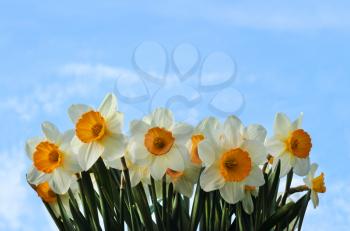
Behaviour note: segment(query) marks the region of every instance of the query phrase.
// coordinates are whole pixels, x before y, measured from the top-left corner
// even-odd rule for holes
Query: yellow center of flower
[[[248,176],[250,172],[252,167],[252,163],[248,153],[239,148],[235,148],[228,151],[223,154],[220,160],[220,172],[226,181],[235,182],[239,182],[243,180]]]
[[[183,176],[184,173],[180,171],[176,171],[168,168],[166,171],[166,174],[169,175],[172,179],[172,180],[176,181],[177,180],[182,176]]]
[[[196,135],[193,135],[191,138],[192,143],[191,150],[190,155],[191,153],[191,162],[195,164],[201,164],[202,162],[200,158],[199,157],[198,150],[198,146],[201,141],[204,140],[204,136],[200,134]]]
[[[293,155],[299,158],[307,158],[309,155],[312,146],[311,139],[311,138],[308,133],[301,129],[300,129],[293,131],[290,136],[286,142],[287,148],[289,152],[293,153]]]
[[[99,112],[93,111],[89,111],[82,115],[76,125],[76,134],[79,139],[83,142],[86,143],[90,143],[94,141],[98,141],[102,139],[106,134],[106,124],[105,120]]]
[[[57,198],[55,193],[50,189],[48,182],[46,182],[39,184],[36,188],[36,190],[38,194],[38,196],[42,198],[45,202],[50,203],[55,202]]]
[[[255,190],[257,188],[254,186],[245,185],[245,191],[250,192]]]
[[[54,144],[47,141],[46,141],[39,143],[36,147],[36,149],[33,155],[33,159],[34,165],[38,170],[43,172],[46,173],[50,173],[58,167],[62,165],[63,161],[63,153],[59,150],[58,146]]]
[[[312,190],[313,190],[319,193],[323,193],[327,191],[326,190],[324,179],[324,173],[321,173],[321,175],[317,177],[312,180]]]
[[[175,139],[172,134],[172,133],[162,128],[156,127],[149,129],[147,133],[145,134],[144,143],[145,146],[149,152],[155,155],[163,155],[169,152],[171,148],[174,143]]]

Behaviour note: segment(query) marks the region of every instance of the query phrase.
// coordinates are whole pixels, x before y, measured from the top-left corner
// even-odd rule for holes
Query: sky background
[[[346,230],[350,224],[350,177],[348,173],[350,157],[350,64],[350,18],[348,1],[219,1],[215,3],[202,1],[179,1],[172,3],[166,1],[120,2],[108,0],[102,1],[2,1],[0,6],[0,118],[2,131],[0,135],[0,230],[47,230],[52,224],[38,197],[25,183],[25,174],[31,164],[24,153],[24,144],[27,138],[41,134],[40,123],[47,120],[54,122],[62,131],[73,127],[67,115],[67,108],[73,103],[83,103],[97,106],[107,92],[114,92],[118,95],[120,109],[126,113],[125,132],[130,120],[141,116],[157,106],[167,106],[175,111],[176,118],[194,124],[210,114],[222,118],[229,114],[237,114],[245,124],[262,123],[271,133],[275,112],[286,112],[293,120],[301,112],[305,112],[304,127],[311,135],[313,140],[312,161],[319,164],[326,177],[327,193],[321,196],[319,209],[314,210],[310,205],[304,223],[304,230]]]

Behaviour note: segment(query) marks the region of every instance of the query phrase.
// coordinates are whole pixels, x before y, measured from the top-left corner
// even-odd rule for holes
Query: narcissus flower
[[[311,165],[310,170],[310,171],[307,176],[303,180],[306,185],[311,191],[311,197],[313,204],[314,208],[318,207],[319,201],[318,193],[325,193],[326,191],[326,189],[324,177],[324,173],[322,173],[317,177],[315,177],[315,174],[318,167],[318,165],[314,163],[314,164]]]
[[[271,138],[266,141],[266,145],[269,152],[274,158],[274,165],[278,165],[277,164],[280,159],[281,165],[281,176],[286,175],[292,168],[295,173],[300,176],[305,176],[308,172],[310,168],[310,162],[309,155],[312,147],[311,138],[309,134],[301,128],[303,115],[301,114],[297,120],[292,123],[286,115],[282,113],[278,113],[276,116],[274,126],[274,131],[275,135]]]
[[[185,159],[185,167],[184,171],[176,171],[169,168],[166,171],[167,181],[171,182],[174,186],[174,190],[180,193],[189,198],[191,197],[193,192],[193,188],[199,176],[201,167],[192,163],[188,160]]]
[[[51,123],[45,121],[42,125],[43,134],[44,132],[46,138],[33,138],[28,140],[26,144],[26,151],[29,158],[33,161],[33,165],[27,176],[27,180],[32,184],[37,185],[44,182],[48,182],[49,186],[55,193],[62,194],[66,193],[75,178],[74,174],[82,170],[81,169],[76,158],[76,154],[72,151],[70,144],[74,133],[71,129],[63,134]]]
[[[242,198],[242,203],[244,211],[248,214],[251,214],[254,210],[254,206],[252,198],[252,196],[257,197],[258,195],[258,188],[254,186],[252,186],[246,185],[244,189],[245,193],[243,200]]]
[[[155,110],[151,115],[147,116],[142,120],[133,120],[130,126],[131,137],[129,143],[129,149],[131,160],[134,163],[140,165],[145,165],[149,167],[151,176],[157,180],[162,178],[168,168],[180,172],[184,170],[184,156],[189,155],[185,145],[192,132],[192,127],[184,123],[175,123],[172,114],[170,110],[160,108]]]
[[[229,203],[233,204],[243,199],[245,195],[245,185],[256,187],[260,186],[265,183],[262,171],[258,166],[264,162],[267,155],[264,145],[259,141],[242,136],[242,132],[244,128],[240,120],[233,116],[228,117],[223,125],[217,120],[212,120],[209,131],[205,134],[206,139],[199,144],[198,149],[200,158],[203,162],[203,165],[206,166],[200,177],[200,184],[203,190],[208,192],[219,189],[220,193],[224,200]]]
[[[68,113],[75,126],[75,137],[72,142],[72,146],[78,153],[78,159],[83,170],[88,170],[96,161],[100,156],[102,159],[113,160],[119,158],[123,155],[126,144],[126,140],[122,132],[123,114],[117,111],[117,100],[114,94],[108,94],[103,101],[97,110],[94,109],[86,105],[73,105],[69,108]]]

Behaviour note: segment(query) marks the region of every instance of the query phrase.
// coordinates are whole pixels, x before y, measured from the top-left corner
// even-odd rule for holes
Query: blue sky
[[[326,173],[327,193],[321,196],[320,207],[315,210],[310,207],[305,222],[305,230],[322,229],[345,230],[350,223],[350,203],[347,198],[350,188],[350,176],[347,172],[350,159],[350,98],[349,94],[350,78],[350,17],[348,13],[350,5],[347,1],[267,1],[234,1],[207,2],[199,1],[170,3],[165,1],[118,3],[114,1],[17,1],[0,1],[0,111],[2,132],[0,136],[0,180],[2,184],[0,192],[0,230],[46,230],[51,223],[39,200],[25,183],[25,173],[30,163],[26,158],[23,148],[26,138],[40,134],[40,122],[47,120],[52,121],[63,130],[73,127],[67,116],[66,110],[70,104],[81,102],[96,106],[107,92],[113,91],[120,94],[120,107],[127,115],[126,128],[129,120],[140,116],[151,108],[167,104],[176,111],[177,118],[193,123],[208,115],[222,117],[226,114],[212,109],[213,105],[224,111],[238,114],[245,124],[262,123],[270,132],[275,112],[283,111],[294,119],[300,112],[305,112],[304,127],[313,137],[312,160],[320,164],[320,170]],[[150,81],[162,77],[167,79],[164,84]],[[188,99],[187,104],[179,99]]]

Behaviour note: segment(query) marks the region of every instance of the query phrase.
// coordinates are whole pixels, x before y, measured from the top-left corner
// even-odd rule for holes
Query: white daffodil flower
[[[324,178],[324,173],[322,173],[317,177],[315,177],[315,174],[318,167],[318,165],[314,163],[314,164],[311,165],[310,170],[310,171],[307,176],[303,180],[306,185],[311,191],[311,199],[313,203],[314,208],[318,207],[319,201],[318,193],[325,193],[326,191],[325,183]]]
[[[74,134],[73,130],[70,130],[61,135],[60,131],[51,123],[45,121],[42,125],[42,130],[45,135],[45,138],[37,138],[29,139],[26,144],[26,151],[29,158],[33,161],[33,165],[27,176],[28,182],[35,185],[45,182],[47,182],[54,192],[58,194],[63,194],[67,192],[71,184],[76,179],[74,174],[82,171],[77,161],[77,157],[71,148],[71,141]]]
[[[262,171],[259,167],[266,159],[267,153],[263,143],[257,140],[251,140],[243,136],[241,132],[245,130],[240,120],[233,116],[228,117],[223,125],[215,119],[210,122],[210,128],[205,135],[206,138],[198,145],[199,156],[202,161],[205,168],[200,177],[200,185],[204,191],[208,191],[219,190],[221,195],[227,203],[234,204],[243,199],[245,195],[245,186],[248,185],[258,187],[265,183]]]
[[[185,145],[192,133],[193,128],[191,126],[184,123],[175,123],[171,111],[167,109],[160,108],[155,110],[151,115],[147,116],[142,120],[135,120],[131,122],[130,131],[131,135],[129,143],[129,149],[131,160],[134,163],[138,165],[144,165],[148,166],[152,177],[157,180],[162,178],[168,168],[178,171],[183,171],[185,166],[183,156],[188,155],[188,151]]]
[[[292,168],[295,173],[300,176],[305,176],[308,172],[310,168],[310,162],[309,155],[312,147],[311,138],[309,134],[302,129],[301,129],[303,114],[300,115],[299,118],[292,123],[286,115],[282,113],[277,113],[274,124],[274,136],[266,141],[266,146],[269,152],[274,158],[274,165],[275,167],[280,159],[281,165],[281,176],[285,176]]]
[[[185,159],[185,168],[183,172],[173,170],[169,168],[166,170],[167,182],[171,182],[172,183],[174,187],[174,191],[176,191],[180,193],[189,198],[192,196],[194,186],[196,183],[200,174],[201,166],[192,163],[188,157],[186,158]]]
[[[75,136],[72,142],[72,147],[77,151],[79,164],[86,172],[97,160],[100,157],[105,160],[113,160],[119,158],[123,155],[126,145],[126,139],[122,133],[123,118],[123,114],[117,111],[117,100],[114,94],[110,93],[105,98],[97,110],[94,109],[86,105],[76,104],[78,105],[73,105],[69,108],[68,113],[75,126]]]

